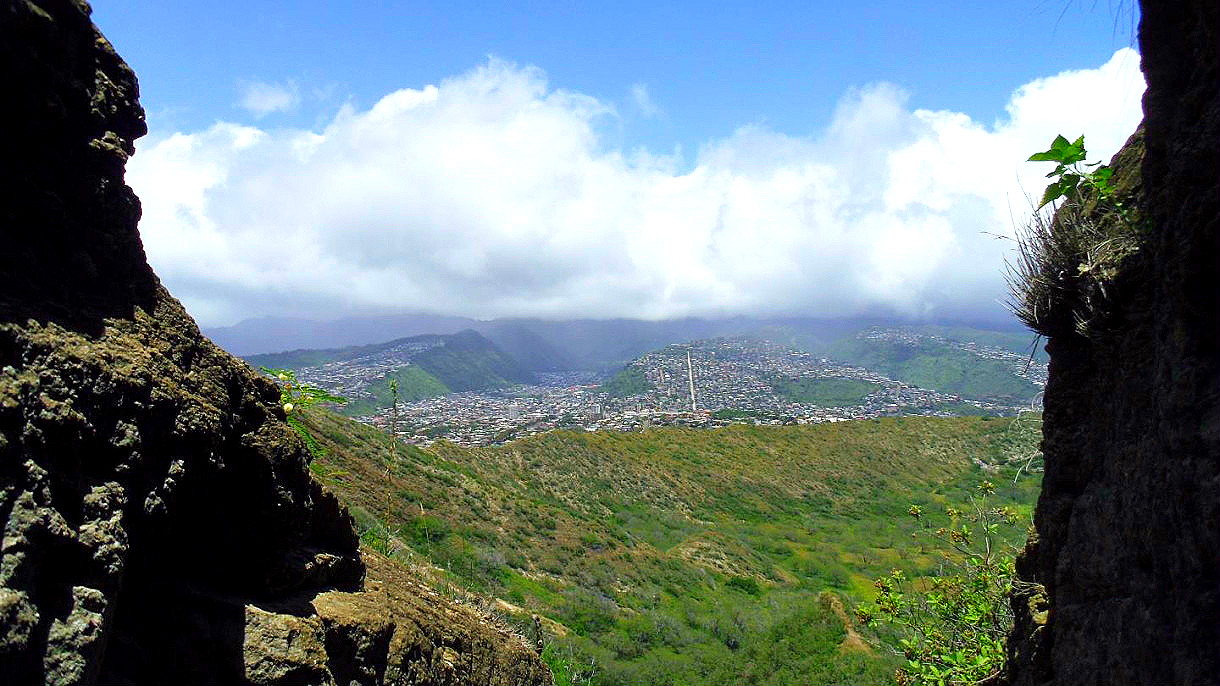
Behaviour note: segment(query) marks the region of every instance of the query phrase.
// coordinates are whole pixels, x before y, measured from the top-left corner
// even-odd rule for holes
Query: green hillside
[[[626,397],[646,393],[651,387],[640,368],[633,366],[627,366],[601,385],[600,390],[607,393],[613,397]]]
[[[780,396],[794,402],[811,403],[826,407],[841,407],[859,404],[867,395],[879,389],[879,384],[848,378],[804,378],[781,378],[772,382],[772,386]]]
[[[872,595],[871,579],[897,566],[915,578],[936,573],[938,559],[910,536],[914,525],[904,513],[912,502],[931,512],[966,502],[973,487],[986,477],[1001,485],[998,504],[1011,503],[1027,517],[1037,493],[1037,477],[1012,481],[1017,466],[1036,450],[1038,420],[899,418],[792,427],[735,426],[712,430],[654,429],[644,433],[551,432],[500,446],[470,449],[440,442],[428,450],[401,445],[392,459],[384,434],[329,413],[316,413],[306,419],[327,454],[313,463],[314,472],[350,505],[367,543],[411,564],[437,566],[442,581],[494,598],[503,610],[527,623],[530,613],[540,614],[557,650],[599,669],[594,683],[715,684],[872,683],[887,680],[896,663],[884,648],[863,648],[845,639],[849,626],[873,642],[886,639],[851,625],[851,606]],[[986,472],[973,461],[996,466]]]
[[[385,375],[380,381],[370,384],[366,389],[368,396],[351,399],[339,409],[343,414],[354,417],[370,414],[381,408],[389,407],[393,401],[393,395],[390,389],[390,380],[397,380],[399,388],[399,402],[413,402],[427,398],[443,396],[451,392],[449,388],[435,377],[418,365],[410,365],[395,370]]]
[[[367,415],[392,404],[389,381],[398,379],[400,401],[410,402],[455,392],[497,389],[534,381],[532,374],[494,344],[476,332],[470,330],[448,335],[427,335],[404,338],[373,345],[317,350],[299,350],[245,357],[250,366],[294,370],[334,363],[367,364],[378,359],[399,361],[409,358],[409,362],[374,380],[360,383],[357,388],[340,391],[350,399],[340,410],[348,416]]]
[[[1049,362],[1049,355],[1044,351],[1045,340],[1036,340],[1040,338],[1028,331],[1015,332],[987,330],[958,326],[921,325],[910,327],[915,331],[926,334],[940,336],[948,340],[962,342],[971,342],[982,345],[992,346],[1028,356],[1033,352],[1033,360],[1044,363]]]
[[[490,341],[474,331],[469,330],[449,335],[427,335],[397,339],[380,344],[320,350],[295,350],[286,352],[255,355],[245,358],[250,365],[256,367],[298,369],[335,362],[345,362],[390,353],[394,350],[416,346],[424,349],[409,353],[411,363],[418,366],[452,391],[479,390],[504,387],[517,383],[528,383],[534,380],[530,373]]]
[[[380,353],[407,342],[440,340],[442,336],[425,335],[408,338],[403,338],[377,344],[325,349],[299,349],[281,352],[252,355],[243,358],[254,368],[263,367],[281,369],[300,369],[305,367],[318,366],[332,362],[342,362]]]
[[[836,359],[881,373],[893,379],[921,387],[958,395],[967,398],[1026,403],[1042,389],[1034,384],[1015,375],[1009,365],[1001,361],[982,357],[944,343],[925,341],[915,344],[897,341],[884,341],[851,337],[841,340],[828,348],[826,354]]]
[[[466,331],[443,337],[444,341],[442,345],[425,350],[412,358],[412,362],[430,374],[452,391],[457,392],[507,387],[517,383],[527,383],[533,380],[532,375],[488,340],[474,331]]]

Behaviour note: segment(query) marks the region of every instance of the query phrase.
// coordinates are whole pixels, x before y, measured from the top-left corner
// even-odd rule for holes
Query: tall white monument
[[[696,412],[696,402],[695,389],[693,379],[693,369],[690,352],[689,348],[687,352],[688,374],[689,387],[691,403],[691,411]]]

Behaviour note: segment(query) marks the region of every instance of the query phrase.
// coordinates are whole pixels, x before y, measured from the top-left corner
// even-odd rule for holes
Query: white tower
[[[695,389],[693,381],[693,368],[691,360],[691,356],[689,348],[687,352],[688,374],[689,387],[691,402],[691,411],[696,412],[696,404]]]

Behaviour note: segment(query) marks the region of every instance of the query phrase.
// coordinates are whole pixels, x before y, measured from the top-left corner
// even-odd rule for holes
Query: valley
[[[876,599],[875,580],[896,570],[925,586],[946,574],[958,558],[932,540],[933,523],[962,528],[984,481],[999,487],[988,506],[1006,508],[1012,523],[997,539],[1011,551],[1024,540],[1041,480],[1039,395],[1046,380],[1045,360],[1020,349],[1025,339],[997,332],[930,327],[872,327],[826,334],[787,327],[665,342],[624,362],[594,359],[517,329],[506,345],[535,346],[517,358],[475,330],[403,338],[380,344],[251,356],[248,363],[293,369],[298,379],[350,397],[338,413],[316,407],[299,416],[316,455],[309,469],[350,508],[363,545],[404,565],[436,593],[469,606],[538,647],[560,684],[709,684],[876,683],[888,681],[903,662],[893,628],[859,623],[853,610]],[[914,509],[930,515],[918,522],[908,514]]]
[[[906,512],[913,503],[942,519],[946,507],[963,507],[984,478],[998,485],[996,504],[1015,508],[1018,523],[1003,538],[1014,545],[1022,543],[1040,482],[1037,454],[1040,417],[1027,413],[1017,418],[957,417],[894,417],[799,426],[654,427],[636,433],[554,431],[494,446],[466,447],[442,440],[424,448],[393,441],[384,432],[325,411],[311,411],[304,421],[323,450],[310,469],[349,505],[365,544],[417,570],[440,592],[495,614],[531,641],[537,635],[550,655],[587,668],[590,683],[708,684],[871,683],[887,680],[898,662],[888,646],[893,637],[854,623],[851,608],[873,596],[872,579],[899,568],[914,579],[937,574],[944,563]]]
[[[1046,364],[1015,349],[1022,339],[979,331],[955,332],[913,328],[870,328],[821,342],[777,328],[748,334],[671,343],[638,356],[608,374],[594,369],[553,369],[556,354],[523,364],[472,329],[452,335],[423,335],[376,345],[258,355],[246,359],[254,366],[293,368],[301,380],[350,399],[339,411],[371,425],[396,432],[405,442],[423,446],[440,439],[470,446],[496,444],[557,429],[592,431],[637,431],[654,426],[718,427],[732,424],[793,425],[895,416],[1011,415],[1031,407],[1046,380]],[[393,410],[389,380],[398,381],[399,405]]]

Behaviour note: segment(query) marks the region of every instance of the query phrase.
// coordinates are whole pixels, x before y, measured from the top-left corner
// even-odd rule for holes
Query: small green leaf
[[[1040,153],[1036,153],[1030,156],[1027,161],[1045,161],[1058,162],[1062,160],[1062,153],[1053,149]]]
[[[1053,183],[1046,188],[1038,207],[1040,209],[1053,202],[1063,196],[1063,194],[1059,189],[1059,183]]]

